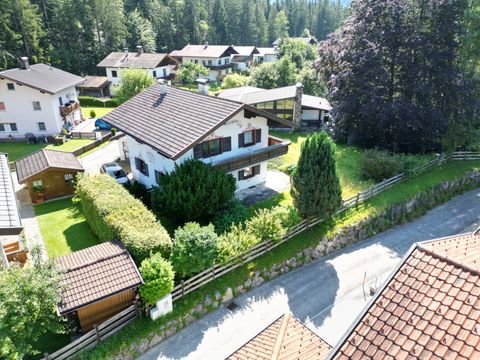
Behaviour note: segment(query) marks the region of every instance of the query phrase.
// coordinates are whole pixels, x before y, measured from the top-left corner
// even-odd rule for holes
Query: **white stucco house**
[[[269,126],[294,128],[293,122],[282,119],[247,104],[183,90],[160,83],[154,85],[109,113],[103,119],[126,134],[129,157],[134,178],[149,188],[158,184],[161,176],[174,170],[175,164],[180,164],[186,160],[193,158],[223,169],[234,176],[237,181],[237,189],[240,190],[266,182],[267,161],[287,153],[289,142],[269,136]]]
[[[77,96],[76,86],[84,82],[83,78],[45,64],[29,64],[28,58],[22,57],[19,68],[10,69],[0,72],[0,138],[23,138],[28,134],[39,136],[43,135],[48,136],[60,133],[63,127],[69,128],[83,120]]]
[[[259,54],[258,49],[254,46],[234,46],[234,49],[239,53],[231,55],[231,61],[234,65],[234,69],[238,71],[245,71],[252,67],[254,63],[254,57]]]
[[[259,63],[270,62],[275,62],[278,60],[277,47],[257,47],[258,53],[254,55],[254,63],[261,64]]]
[[[178,64],[178,62],[167,54],[157,53],[145,53],[142,46],[138,44],[136,52],[129,52],[127,47],[123,52],[112,52],[99,63],[96,67],[105,68],[107,79],[110,83],[110,92],[113,93],[115,87],[120,83],[122,75],[122,71],[126,69],[136,68],[145,69],[154,79],[171,79],[174,70]]]
[[[183,49],[172,51],[169,55],[184,64],[191,62],[202,65],[209,69],[209,73],[207,77],[210,81],[222,81],[227,74],[231,73],[234,65],[231,61],[232,55],[238,55],[238,53],[233,46],[221,45],[210,45],[207,42],[203,45],[186,45]]]

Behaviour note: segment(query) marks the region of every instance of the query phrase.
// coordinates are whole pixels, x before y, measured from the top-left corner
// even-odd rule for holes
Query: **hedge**
[[[86,107],[117,107],[119,104],[117,100],[118,99],[113,98],[108,100],[104,102],[97,98],[88,96],[79,96],[79,101],[81,106]]]
[[[138,264],[152,253],[160,252],[167,259],[173,246],[169,235],[153,214],[144,205],[141,201],[136,199],[121,185],[107,175],[102,174],[93,176],[83,175],[78,178],[76,189],[76,195],[80,199],[83,213],[93,231],[101,241],[108,241],[115,239],[121,240]]]

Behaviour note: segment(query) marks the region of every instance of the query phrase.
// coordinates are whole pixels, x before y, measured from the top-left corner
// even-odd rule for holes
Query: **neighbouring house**
[[[172,69],[178,65],[177,61],[167,54],[161,53],[145,53],[142,46],[138,45],[136,52],[129,52],[126,47],[123,52],[112,52],[99,63],[97,67],[105,68],[107,78],[110,83],[110,92],[113,93],[113,88],[119,84],[121,80],[123,70],[126,69],[138,68],[146,70],[154,79],[171,79]]]
[[[300,84],[267,90],[265,89],[248,86],[229,89],[222,91],[218,96],[221,98],[229,99],[246,103],[285,119],[290,120],[299,125],[307,127],[313,127],[320,128],[328,118],[328,114],[331,109],[329,102],[325,99],[320,97],[308,95],[303,93],[303,86]]]
[[[23,229],[14,187],[7,154],[0,153],[0,266],[9,266],[9,263],[16,261],[22,263],[26,261],[28,251],[24,245],[20,235]]]
[[[110,82],[106,76],[86,76],[84,83],[77,86],[80,96],[84,96],[99,97],[101,98],[106,97],[110,97]]]
[[[234,46],[234,48],[238,54],[233,54],[231,57],[231,61],[234,65],[234,69],[238,71],[245,71],[252,67],[254,63],[254,57],[259,54],[258,49],[254,46]]]
[[[123,244],[117,241],[103,243],[60,257],[55,260],[61,274],[62,294],[61,300],[57,306],[58,313],[63,316],[68,315],[77,316],[82,330],[87,331],[98,325],[133,304],[136,300],[138,287],[143,284],[142,278],[133,260]]]
[[[233,46],[221,45],[209,45],[208,42],[203,45],[187,45],[182,49],[173,51],[169,54],[183,64],[190,63],[200,64],[209,69],[209,73],[207,77],[210,81],[222,81],[226,75],[232,72],[234,65],[231,60],[232,55],[237,55],[238,53]]]
[[[292,37],[288,39],[299,40],[300,40],[309,45],[315,45],[317,44],[317,40],[313,37]],[[280,46],[282,39],[283,38],[277,38],[272,44],[272,46]]]
[[[274,62],[278,60],[277,47],[259,47],[257,48],[258,52],[259,53],[254,55],[254,63],[258,63],[258,64],[266,62]]]
[[[329,355],[327,359],[371,359],[375,360],[394,359],[480,359],[480,236],[478,230],[473,233],[448,237],[415,244],[361,313]]]
[[[76,157],[72,153],[53,150],[42,149],[15,161],[15,165],[18,182],[26,185],[33,201],[45,199],[49,199],[74,193],[74,183],[77,173],[85,171]]]
[[[322,359],[326,357],[331,349],[329,345],[317,335],[289,313],[287,313],[276,320],[228,357],[227,360],[261,360],[265,359],[278,360],[295,360],[300,359],[305,360]]]
[[[38,64],[30,65],[27,57],[21,57],[19,68],[0,71],[0,138],[25,138],[28,133],[37,136],[59,134],[63,128],[70,128],[83,120],[79,103],[77,97],[76,86],[83,83],[84,79],[75,75],[53,67],[47,64]]]
[[[269,126],[295,127],[293,123],[247,104],[197,93],[180,89],[159,83],[149,88],[106,115],[103,119],[126,134],[130,161],[134,178],[149,188],[158,184],[161,176],[174,170],[175,164],[179,164],[188,159],[193,158],[224,169],[236,178],[238,191],[265,182],[268,160],[282,155],[288,152],[289,142],[269,136]]]

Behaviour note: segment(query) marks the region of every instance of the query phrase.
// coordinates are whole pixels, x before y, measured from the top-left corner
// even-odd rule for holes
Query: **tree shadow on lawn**
[[[89,225],[86,221],[78,223],[72,225],[63,231],[67,244],[71,251],[76,251],[84,249],[91,246],[97,245],[101,243],[91,229]]]

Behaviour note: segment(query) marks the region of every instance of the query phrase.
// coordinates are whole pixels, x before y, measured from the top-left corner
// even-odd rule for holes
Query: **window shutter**
[[[242,133],[238,135],[238,147],[240,148],[244,147],[244,134]]]
[[[222,147],[221,149],[222,153],[225,152],[231,151],[231,137],[226,137],[222,138]]]
[[[244,179],[244,170],[240,170],[238,173],[238,179],[239,181]]]
[[[261,169],[260,165],[257,165],[253,167],[253,176],[259,175],[260,173],[260,169]]]
[[[202,143],[195,145],[194,150],[194,159],[201,159],[203,157],[202,148]]]
[[[255,132],[255,143],[257,143],[261,142],[261,129],[256,129]]]

